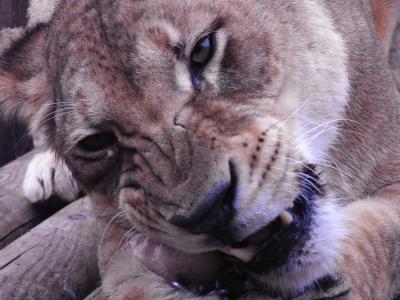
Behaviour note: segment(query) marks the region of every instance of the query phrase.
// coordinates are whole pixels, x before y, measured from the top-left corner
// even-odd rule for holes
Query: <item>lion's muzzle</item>
[[[193,234],[207,234],[221,241],[225,244],[229,244],[233,242],[230,233],[230,222],[234,214],[234,210],[233,206],[237,193],[238,184],[236,172],[232,163],[230,163],[229,168],[230,180],[217,183],[214,186],[199,202],[193,210],[191,214],[187,216],[175,215],[169,221],[173,224],[186,229]]]

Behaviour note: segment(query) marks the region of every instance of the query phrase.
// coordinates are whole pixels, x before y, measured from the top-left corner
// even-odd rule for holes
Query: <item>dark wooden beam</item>
[[[32,143],[27,134],[27,130],[25,126],[13,120],[10,123],[0,119],[0,166],[1,166],[32,149]],[[8,27],[17,27],[26,25],[27,21],[26,15],[29,2],[28,0],[0,0],[0,29]]]
[[[29,2],[28,0],[0,0],[0,28],[8,27],[12,27],[25,26],[27,21],[26,14]]]

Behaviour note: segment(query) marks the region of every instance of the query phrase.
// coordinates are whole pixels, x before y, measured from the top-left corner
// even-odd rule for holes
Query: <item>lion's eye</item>
[[[197,43],[192,52],[191,56],[191,60],[192,66],[198,69],[204,68],[206,64],[210,61],[214,53],[215,39],[214,34],[212,34],[202,39]]]
[[[80,150],[86,152],[97,152],[108,149],[116,143],[116,137],[111,133],[99,133],[87,137],[81,140],[78,144],[79,151]]]

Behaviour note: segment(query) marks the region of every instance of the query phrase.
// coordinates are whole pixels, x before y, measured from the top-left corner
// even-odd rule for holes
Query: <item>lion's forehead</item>
[[[163,3],[162,1],[134,2],[121,0],[110,3],[101,0],[100,4],[94,1],[77,1],[65,2],[52,23],[53,31],[52,39],[49,40],[50,56],[56,60],[55,68],[63,67],[74,56],[78,56],[79,62],[84,58],[98,62],[113,60],[120,70],[139,68],[142,74],[151,62],[156,62],[151,65],[153,69],[157,63],[162,65],[158,71],[166,71],[165,65],[173,61],[172,56],[176,55],[174,46],[180,43],[184,44],[200,38],[203,32],[215,21],[220,19],[227,31],[228,39],[227,55],[231,64],[243,65],[244,59],[248,65],[252,60],[265,65],[269,63],[260,59],[271,51],[275,51],[274,59],[279,58],[279,52],[274,49],[283,45],[272,45],[274,41],[270,37],[268,26],[268,20],[264,20],[263,15],[256,11],[252,1],[235,1],[235,3],[217,3],[185,1]],[[227,7],[235,5],[245,11],[232,13],[232,8]],[[276,24],[272,30],[278,31],[285,27]],[[271,68],[271,75],[276,75],[276,68]],[[269,72],[270,66],[266,65],[263,72]],[[260,54],[256,61],[254,56],[245,54]],[[247,19],[243,16],[254,15],[251,19]],[[141,54],[139,49],[141,44],[144,48]],[[242,56],[243,61],[234,61]],[[228,52],[235,48],[237,52]],[[105,69],[110,72],[110,67]]]
[[[49,40],[49,64],[60,83],[57,87],[58,98],[74,102],[75,115],[72,119],[78,128],[83,124],[90,125],[111,121],[131,132],[146,126],[165,127],[186,111],[191,112],[184,125],[191,127],[196,134],[209,137],[239,135],[257,118],[286,117],[297,111],[305,116],[303,120],[311,124],[338,119],[343,110],[344,102],[334,109],[326,109],[346,97],[346,77],[343,49],[332,55],[325,51],[327,46],[314,46],[315,39],[325,42],[339,41],[336,36],[327,41],[319,30],[298,18],[292,18],[290,22],[283,22],[285,15],[293,17],[305,10],[304,5],[296,5],[291,2],[284,5],[273,2],[262,5],[256,1],[181,1],[147,1],[135,3],[128,1],[88,1],[65,2],[55,18],[53,34]],[[218,19],[223,24],[217,39],[220,58],[210,70],[205,70],[206,85],[199,94],[192,86],[190,68],[177,57],[175,46],[183,47],[202,37],[202,33]],[[315,30],[314,35],[306,36],[307,26]],[[326,94],[333,99],[332,105],[323,100]],[[260,8],[269,9],[268,13],[260,12]],[[337,61],[337,68],[332,67],[332,61]],[[282,8],[292,8],[283,14]],[[294,38],[299,38],[294,44],[290,41]],[[190,56],[190,50],[183,55]],[[321,56],[328,57],[324,62]]]
[[[302,110],[306,115],[303,119],[311,124],[338,119],[343,111],[344,101],[337,106],[338,100],[346,98],[346,79],[344,47],[340,49],[340,37],[326,35],[319,29],[321,24],[328,33],[335,33],[328,21],[319,24],[302,20],[301,16],[307,5],[291,2],[280,4],[273,1],[261,4],[257,1],[242,0],[230,1],[148,1],[134,2],[122,0],[118,1],[89,1],[65,1],[52,24],[54,28],[49,40],[49,65],[58,81],[57,98],[73,102],[76,109],[75,123],[78,128],[86,118],[91,121],[86,124],[99,124],[107,120],[119,123],[130,131],[145,123],[154,126],[163,126],[175,118],[190,103],[191,113],[198,118],[190,118],[195,127],[202,119],[208,127],[213,119],[213,125],[232,135],[249,120],[262,115],[266,117],[278,115],[284,118],[297,110]],[[174,48],[178,43],[182,47],[199,39],[210,24],[220,19],[223,25],[217,38],[220,58],[209,71],[205,70],[206,87],[199,93],[193,88],[187,63],[178,59]],[[335,101],[323,100],[326,94]],[[189,48],[184,55],[191,56]],[[338,45],[331,48],[326,45]]]
[[[60,83],[57,98],[73,102],[76,110],[75,122],[81,124],[83,119],[91,118],[91,124],[100,123],[111,119],[132,128],[144,122],[162,123],[174,117],[171,112],[176,112],[185,103],[194,98],[195,90],[182,88],[182,77],[190,77],[189,70],[181,70],[185,67],[177,62],[174,45],[198,39],[202,31],[219,18],[223,18],[226,43],[223,55],[219,64],[218,76],[209,80],[214,82],[200,94],[196,95],[197,103],[191,107],[201,118],[219,120],[221,128],[236,130],[232,123],[245,125],[250,115],[273,112],[271,105],[274,101],[260,101],[265,98],[276,99],[283,84],[282,65],[278,48],[273,55],[269,33],[264,28],[261,32],[253,26],[261,16],[256,15],[249,24],[239,23],[240,16],[230,10],[225,2],[218,4],[207,1],[195,2],[187,1],[180,3],[172,2],[167,4],[157,1],[132,5],[130,1],[117,1],[113,3],[88,1],[64,3],[56,18],[53,34],[49,42],[49,64]],[[241,13],[255,14],[254,7],[245,1],[237,1],[231,4],[246,7],[247,11]],[[244,34],[241,26],[249,28],[248,32]],[[236,18],[238,22],[229,21]],[[72,11],[75,17],[70,18]],[[251,43],[245,44],[250,39]]]

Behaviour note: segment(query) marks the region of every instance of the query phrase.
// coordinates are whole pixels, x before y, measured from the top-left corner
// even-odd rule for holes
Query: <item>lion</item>
[[[399,35],[400,0],[286,0],[145,0],[71,0],[67,1],[32,1],[29,12],[31,19],[26,29],[9,38],[0,58],[0,107],[4,116],[14,116],[27,123],[43,152],[35,157],[29,166],[23,186],[26,196],[33,202],[49,198],[53,193],[72,201],[82,192],[89,193],[100,223],[108,224],[98,251],[103,294],[109,299],[394,299],[400,290],[400,112],[400,98],[393,70],[399,63],[394,43]]]

